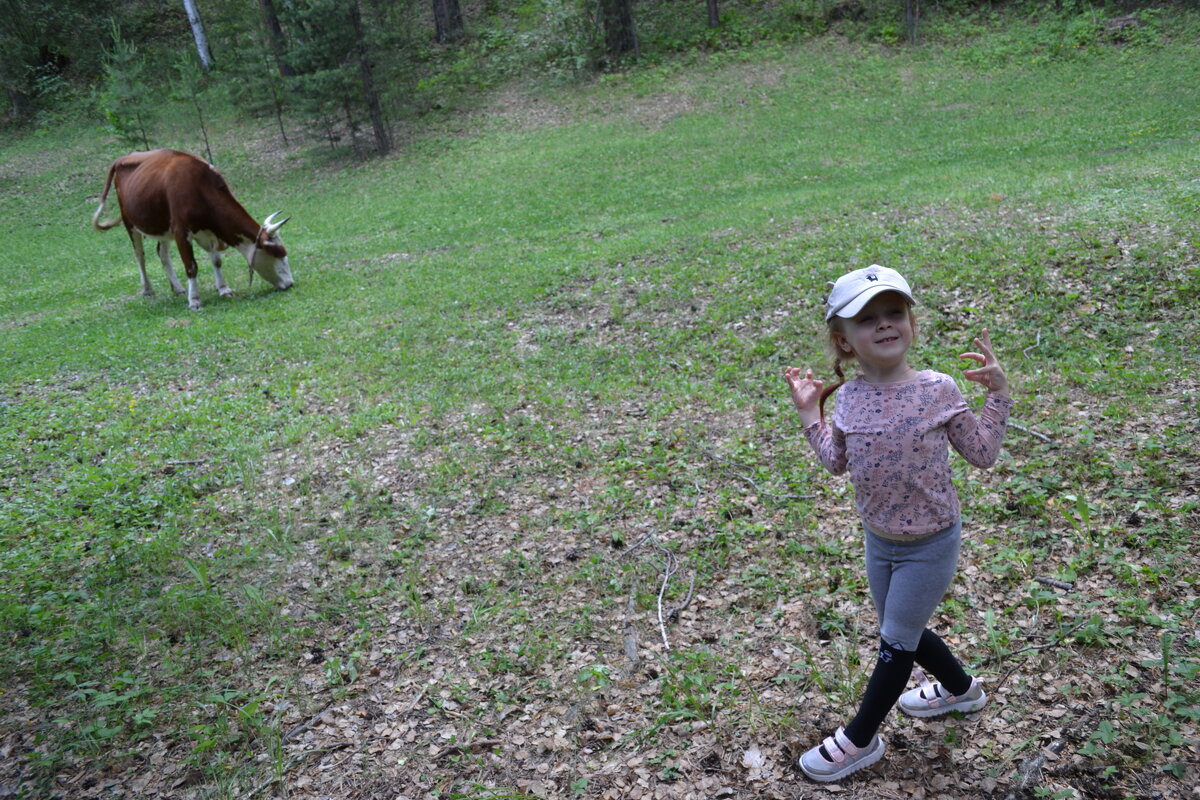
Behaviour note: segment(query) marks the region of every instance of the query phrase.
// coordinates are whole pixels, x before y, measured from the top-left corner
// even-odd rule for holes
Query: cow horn
[[[290,216],[280,221],[275,221],[275,219],[281,212],[277,211],[268,216],[263,225],[263,229],[268,237],[272,235],[281,228],[284,224],[290,220]]]

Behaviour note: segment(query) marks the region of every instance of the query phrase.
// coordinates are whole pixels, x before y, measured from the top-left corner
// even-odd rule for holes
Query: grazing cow
[[[170,262],[169,244],[175,241],[186,271],[189,310],[201,308],[197,277],[198,272],[192,242],[208,251],[214,268],[218,293],[224,297],[233,295],[221,272],[222,251],[230,247],[238,249],[249,263],[251,282],[255,271],[280,291],[294,285],[286,252],[276,232],[288,220],[275,221],[276,211],[260,226],[235,199],[223,178],[211,164],[193,155],[168,149],[132,153],[116,160],[109,169],[99,207],[93,216],[93,227],[104,232],[123,222],[132,242],[141,275],[143,296],[154,294],[146,272],[143,239],[147,236],[158,240],[157,250],[174,293],[184,293]],[[115,186],[121,214],[111,222],[100,222],[110,188]]]

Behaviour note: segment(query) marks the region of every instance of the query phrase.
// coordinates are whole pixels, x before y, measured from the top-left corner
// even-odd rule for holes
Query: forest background
[[[1195,798],[1198,756],[1197,435],[1200,19],[1193,4],[750,0],[147,2],[0,2],[0,797],[714,798],[727,797]],[[872,624],[849,488],[809,458],[779,374],[790,363],[827,371],[818,310],[827,279],[871,261],[901,268],[920,294],[919,364],[958,374],[957,355],[986,324],[1012,377],[1019,403],[1000,463],[983,473],[955,461],[967,524],[961,570],[936,623],[986,682],[993,703],[969,718],[888,721],[886,760],[837,787],[816,786],[795,772],[794,757],[851,714],[872,658]],[[218,299],[202,266],[202,311],[165,292],[142,298],[127,236],[90,229],[106,166],[125,151],[165,145],[211,158],[255,217],[282,208],[297,287],[283,294],[228,269],[237,297]]]

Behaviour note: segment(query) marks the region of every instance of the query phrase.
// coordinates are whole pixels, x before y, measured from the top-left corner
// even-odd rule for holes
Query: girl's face
[[[847,354],[853,353],[864,366],[877,371],[891,369],[904,364],[907,351],[912,345],[914,333],[908,304],[901,294],[894,292],[884,292],[875,297],[853,318],[840,319],[840,330],[835,333],[839,348]]]

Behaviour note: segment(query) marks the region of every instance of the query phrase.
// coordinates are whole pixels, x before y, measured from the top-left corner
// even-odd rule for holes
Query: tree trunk
[[[440,44],[447,44],[461,39],[464,33],[463,20],[459,0],[433,0],[433,5],[436,34],[436,41]]]
[[[904,6],[905,28],[907,38],[910,44],[916,44],[918,37],[918,29],[920,4],[919,0],[904,0]]]
[[[9,105],[9,116],[14,119],[22,119],[28,116],[31,110],[31,107],[29,95],[21,89],[10,85],[5,85],[5,92]]]
[[[384,120],[380,98],[374,86],[371,64],[358,0],[354,0],[350,5],[350,19],[353,29],[358,52],[360,72],[365,101],[368,107],[372,123],[377,152],[381,155],[387,154],[391,148],[390,134]]]
[[[258,0],[263,12],[265,28],[269,46],[281,77],[291,77],[295,74],[293,69],[286,61],[282,55],[286,52],[284,35],[273,0]]]
[[[183,0],[183,2],[194,37],[202,69],[207,73],[213,68],[213,60],[201,18],[194,0]]]
[[[151,149],[149,143],[147,130],[140,111],[137,111],[135,115],[138,129],[142,137],[143,143],[143,149],[147,151]]]
[[[605,36],[605,53],[613,58],[628,53],[633,53],[635,57],[639,54],[639,46],[635,28],[632,7],[632,0],[600,0],[601,19]]]
[[[272,91],[273,109],[276,117],[284,147],[290,147],[284,124],[283,113],[283,98],[278,89],[273,86]]]
[[[719,15],[718,0],[707,0],[708,22],[708,27],[714,29],[718,27],[720,22]]]
[[[207,131],[201,104],[197,95],[193,94],[191,99],[196,110],[201,133],[203,138],[207,161],[211,164],[215,164],[211,149],[210,143],[207,135]]]
[[[361,159],[363,155],[358,136],[358,124],[354,116],[353,110],[351,106],[351,100],[349,95],[344,95],[342,101],[347,130],[354,153],[355,157]]]

